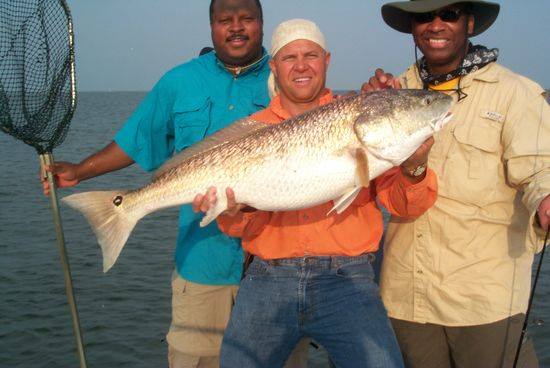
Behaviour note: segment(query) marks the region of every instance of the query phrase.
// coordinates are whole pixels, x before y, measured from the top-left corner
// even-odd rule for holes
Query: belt
[[[373,263],[376,258],[375,253],[365,253],[355,256],[309,256],[289,258],[285,258],[266,260],[261,260],[269,265],[276,266],[311,265],[315,264],[329,266],[335,266],[337,267],[348,263],[366,261]]]

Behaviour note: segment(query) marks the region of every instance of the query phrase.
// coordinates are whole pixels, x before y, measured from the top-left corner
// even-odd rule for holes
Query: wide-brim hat
[[[466,3],[470,5],[470,11],[474,16],[474,31],[470,36],[472,37],[480,34],[489,28],[497,18],[500,8],[499,4],[486,1],[480,1],[472,0],[468,1],[452,0],[410,0],[406,1],[394,2],[383,5],[381,9],[383,19],[389,26],[398,31],[405,33],[411,33],[411,13],[424,13],[429,12],[451,5],[459,3]]]

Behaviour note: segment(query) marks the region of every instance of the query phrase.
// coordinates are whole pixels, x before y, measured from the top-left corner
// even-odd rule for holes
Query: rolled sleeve
[[[435,174],[429,167],[423,180],[417,183],[413,184],[402,174],[400,169],[396,167],[387,172],[385,175],[375,180],[376,190],[378,199],[391,214],[400,217],[416,217],[421,215],[433,205],[437,197],[437,179]]]
[[[261,232],[268,223],[271,216],[271,212],[257,210],[250,212],[240,212],[234,216],[222,215],[218,216],[217,221],[219,229],[224,233],[230,236],[242,238],[245,241],[253,238],[260,234]]]
[[[143,170],[150,171],[156,169],[172,155],[174,148],[174,131],[171,113],[172,104],[165,87],[162,78],[153,89],[145,98],[120,130],[115,136],[115,141]]]

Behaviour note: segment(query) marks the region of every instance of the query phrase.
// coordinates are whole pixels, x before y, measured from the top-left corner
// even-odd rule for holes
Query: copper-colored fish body
[[[111,192],[98,196],[99,192],[75,194],[64,199],[66,203],[82,211],[91,223],[104,253],[104,270],[109,269],[114,263],[133,227],[141,217],[163,208],[190,203],[197,193],[204,193],[211,185],[221,189],[229,186],[234,190],[237,201],[262,210],[276,211],[300,209],[335,200],[335,210],[341,211],[352,201],[359,188],[390,168],[401,163],[417,149],[422,142],[442,127],[448,119],[451,98],[443,94],[419,90],[391,90],[346,97],[275,125],[248,121],[237,126],[227,128],[233,136],[225,141],[221,131],[212,143],[204,142],[173,159],[150,184],[138,190],[127,192]],[[226,207],[225,190],[218,190],[217,205],[207,213],[201,224],[205,225],[216,218]]]

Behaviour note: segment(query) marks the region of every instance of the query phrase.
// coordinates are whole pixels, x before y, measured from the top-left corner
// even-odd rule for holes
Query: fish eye
[[[115,197],[113,201],[113,204],[118,207],[122,203],[123,199],[123,197],[119,195]]]
[[[424,100],[424,104],[427,106],[429,106],[432,102],[432,98],[430,97],[426,97]]]

